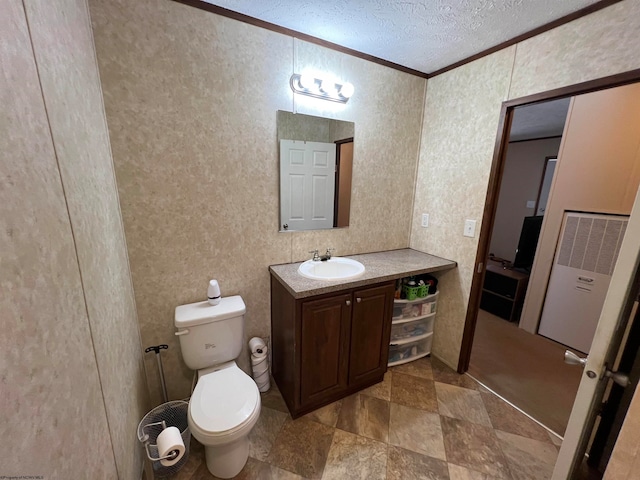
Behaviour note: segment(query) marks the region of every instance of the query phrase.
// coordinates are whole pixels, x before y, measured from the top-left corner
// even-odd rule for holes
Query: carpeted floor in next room
[[[583,371],[581,367],[565,364],[564,359],[565,346],[544,337],[527,332],[516,325],[483,310],[479,311],[468,373],[483,384],[561,436],[564,434]]]
[[[549,479],[558,454],[558,438],[465,375],[459,375],[441,362],[427,357],[414,362],[390,368],[383,382],[293,421],[274,383],[272,390],[262,396],[262,413],[250,436],[250,459],[237,479],[291,480],[304,478],[349,480],[354,479],[431,479]],[[185,467],[173,478],[177,480],[214,479],[206,467],[203,447],[192,439],[191,455]]]

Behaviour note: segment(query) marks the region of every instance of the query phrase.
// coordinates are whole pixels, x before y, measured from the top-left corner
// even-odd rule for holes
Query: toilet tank
[[[179,336],[183,359],[189,368],[197,370],[236,359],[241,351],[244,338],[244,316],[246,309],[243,299],[239,296],[223,297],[217,306],[210,305],[207,301],[178,306],[175,311],[174,324],[178,331],[175,335]]]

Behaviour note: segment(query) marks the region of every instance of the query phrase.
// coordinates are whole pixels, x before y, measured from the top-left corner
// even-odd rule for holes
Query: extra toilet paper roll
[[[157,445],[159,457],[165,457],[172,453],[177,452],[176,457],[161,460],[161,465],[168,467],[176,464],[183,456],[185,452],[185,446],[181,436],[180,430],[174,425],[163,430],[157,437]]]
[[[262,353],[255,353],[251,355],[251,359],[252,367],[254,375],[263,373],[268,370],[268,356],[267,358],[268,352],[267,347],[262,348]]]
[[[266,353],[266,345],[263,339],[258,337],[252,337],[249,342],[249,347],[252,355],[253,354],[261,354],[264,350]]]
[[[257,385],[260,392],[267,392],[270,388],[270,384],[268,360],[268,349],[263,339],[254,336],[249,342],[249,347],[251,351],[251,360],[253,377]]]

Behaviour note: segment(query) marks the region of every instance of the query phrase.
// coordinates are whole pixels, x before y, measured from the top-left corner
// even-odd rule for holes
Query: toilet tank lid
[[[178,306],[175,310],[174,325],[178,328],[182,328],[199,325],[211,322],[219,321],[239,316],[244,315],[246,311],[246,307],[241,296],[223,297],[219,304],[214,306],[210,305],[207,301]]]

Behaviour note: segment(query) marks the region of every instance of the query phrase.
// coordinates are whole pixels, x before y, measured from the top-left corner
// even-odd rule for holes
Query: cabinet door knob
[[[346,302],[345,302],[347,306],[350,306],[351,305],[351,301],[350,300],[346,300]]]
[[[359,303],[363,300],[362,299],[361,297],[357,297],[356,299],[357,303]]]

